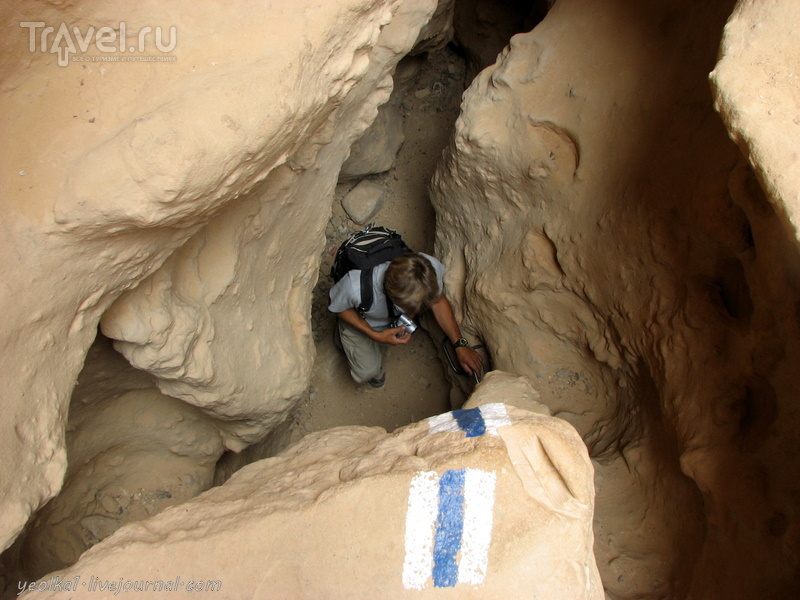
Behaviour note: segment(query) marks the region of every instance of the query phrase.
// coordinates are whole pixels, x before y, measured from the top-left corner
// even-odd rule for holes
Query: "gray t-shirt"
[[[351,270],[331,288],[329,293],[330,299],[329,312],[339,313],[350,308],[357,309],[361,302],[361,270]],[[389,327],[389,321],[386,296],[383,289],[385,274],[390,262],[385,262],[373,268],[372,278],[373,286],[373,303],[369,310],[364,314],[364,318],[371,327],[377,331],[381,331]],[[444,265],[437,259],[427,254],[419,253],[430,261],[436,273],[440,294],[443,289]],[[400,314],[399,308],[396,312]]]

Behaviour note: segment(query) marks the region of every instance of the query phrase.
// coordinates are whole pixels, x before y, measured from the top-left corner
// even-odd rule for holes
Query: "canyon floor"
[[[312,380],[308,393],[296,410],[291,434],[293,442],[308,433],[343,425],[380,426],[390,431],[407,424],[450,409],[449,393],[450,387],[436,349],[441,340],[434,340],[421,327],[407,345],[386,348],[385,361],[387,380],[382,388],[374,389],[365,384],[358,385],[351,379],[344,356],[332,341],[336,317],[327,311],[328,292],[332,284],[329,273],[336,249],[349,235],[364,227],[349,219],[340,201],[360,180],[340,183],[337,187],[332,216],[326,234],[326,247],[323,253],[319,280],[313,294],[312,321],[317,352]],[[432,253],[435,234],[435,214],[428,198],[428,185],[439,157],[451,134],[458,113],[465,80],[465,62],[449,47],[429,54],[405,96],[401,108],[404,119],[405,140],[392,170],[365,178],[385,187],[385,203],[373,222],[398,230],[412,249]]]

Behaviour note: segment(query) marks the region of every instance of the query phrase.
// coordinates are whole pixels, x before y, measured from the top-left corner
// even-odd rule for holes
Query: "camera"
[[[391,327],[403,327],[408,334],[413,334],[417,327],[416,323],[405,314],[401,314],[392,322]],[[401,333],[396,336],[400,337]]]

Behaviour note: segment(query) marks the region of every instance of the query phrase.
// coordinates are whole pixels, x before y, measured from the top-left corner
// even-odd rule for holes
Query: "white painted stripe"
[[[480,407],[481,413],[485,422],[486,432],[491,435],[498,435],[498,429],[505,426],[509,426],[513,423],[507,413],[506,407],[504,403],[491,403]]]
[[[473,585],[478,585],[483,583],[488,567],[488,552],[491,541],[493,522],[493,509],[495,498],[496,476],[495,472],[487,472],[475,469],[466,469],[466,475],[464,495],[465,499],[465,507],[463,533],[459,566],[458,582]]]
[[[406,519],[405,542],[405,558],[402,579],[405,589],[411,589],[422,590],[431,576],[433,559],[434,533],[438,511],[439,493],[439,475],[435,472],[419,472],[411,481]]]
[[[457,422],[454,418],[451,412],[445,413],[428,418],[429,428],[429,433],[454,432],[459,432],[461,430]]]

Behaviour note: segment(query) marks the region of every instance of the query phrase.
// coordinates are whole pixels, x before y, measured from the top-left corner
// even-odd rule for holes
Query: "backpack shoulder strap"
[[[372,281],[373,268],[361,270],[360,277],[360,288],[361,302],[357,309],[358,313],[363,316],[364,313],[369,310],[372,305],[374,299]]]
[[[370,309],[374,300],[374,293],[372,283],[372,278],[373,268],[361,270],[360,277],[360,290],[361,302],[356,311],[363,317],[364,313]],[[394,304],[390,297],[384,292],[385,295],[389,319],[392,321],[398,316],[394,308]]]

